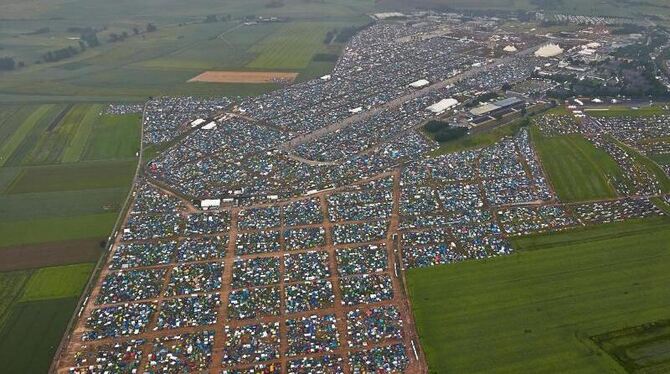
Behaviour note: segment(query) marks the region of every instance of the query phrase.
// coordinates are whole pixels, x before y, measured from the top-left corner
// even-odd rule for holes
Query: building
[[[473,116],[472,123],[477,124],[485,122],[496,116],[503,116],[514,111],[514,110],[522,107],[525,103],[524,101],[516,97],[511,97],[491,103],[484,104],[471,110],[470,113]]]

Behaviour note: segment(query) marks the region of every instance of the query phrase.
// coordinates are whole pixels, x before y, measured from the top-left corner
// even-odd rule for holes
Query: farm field
[[[284,6],[276,8],[266,7],[264,1],[254,0],[242,2],[201,0],[190,3],[188,12],[183,12],[179,4],[168,5],[156,0],[135,4],[124,1],[111,4],[100,0],[65,2],[55,6],[39,0],[31,6],[12,0],[0,5],[0,14],[15,18],[0,33],[0,44],[28,66],[17,71],[1,74],[0,91],[8,99],[23,99],[36,95],[58,95],[65,100],[75,100],[79,97],[114,97],[125,100],[141,100],[162,94],[179,95],[256,95],[278,87],[276,83],[251,84],[235,83],[187,82],[191,78],[209,70],[248,71],[284,71],[298,74],[300,81],[315,77],[332,68],[335,62],[312,61],[317,53],[339,54],[343,43],[325,43],[328,31],[369,23],[365,13],[374,9],[374,2],[365,0],[324,1],[314,4],[300,0],[284,1]],[[71,46],[79,48],[77,41],[68,40],[79,35],[69,30],[73,27],[103,27],[107,29],[99,33],[100,46],[88,49],[64,60],[39,64],[33,63],[49,50]],[[248,16],[286,17],[289,21],[243,25]],[[109,42],[110,33],[129,33],[125,41]],[[33,35],[29,32],[47,26],[49,32]],[[149,22],[157,26],[154,32],[143,31]],[[217,22],[204,22],[208,15],[218,16]],[[90,17],[89,7],[97,7],[96,17]]]
[[[138,115],[118,116],[103,115],[105,104],[33,104],[0,106],[0,253],[0,361],[4,365],[2,371],[10,373],[45,372],[76,304],[116,220],[130,187],[137,161],[135,154],[139,148],[140,120]]]
[[[93,263],[86,263],[65,266],[49,267],[33,270],[28,270],[0,273],[0,295],[2,299],[0,306],[0,362],[3,362],[3,372],[11,373],[46,372],[52,356],[71,315],[77,300],[93,269]]]
[[[5,161],[0,174],[0,259],[8,260],[7,254],[16,252],[15,246],[31,245],[29,253],[37,254],[35,245],[44,245],[45,252],[54,247],[72,247],[64,243],[70,240],[78,241],[92,239],[97,243],[108,236],[130,186],[136,164],[135,154],[139,148],[140,116],[103,116],[104,104],[33,104],[27,105],[0,106],[0,118],[7,118],[2,130],[6,135],[0,139],[0,153]],[[90,248],[82,250],[86,255],[79,260],[90,260]]]
[[[537,129],[532,129],[531,134],[541,160],[550,180],[560,199],[565,202],[583,201],[606,198],[613,198],[617,196],[613,181],[622,179],[622,172],[612,157],[605,152],[596,148],[580,135],[572,135],[548,137],[541,136]]]
[[[431,373],[456,372],[566,372],[597,373],[623,371],[616,361],[593,342],[592,337],[625,328],[667,319],[667,311],[670,306],[670,290],[664,286],[670,279],[670,255],[667,244],[670,240],[670,219],[654,218],[585,228],[562,233],[521,238],[513,241],[519,252],[510,256],[480,261],[471,261],[408,272],[408,285],[421,341],[427,355]]]

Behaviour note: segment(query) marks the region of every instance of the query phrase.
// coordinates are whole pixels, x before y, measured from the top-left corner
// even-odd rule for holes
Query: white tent
[[[421,88],[429,85],[431,83],[427,80],[425,79],[421,79],[411,83],[410,84],[409,86],[413,88]]]
[[[432,112],[435,113],[441,113],[450,108],[458,104],[458,100],[451,98],[447,98],[449,99],[444,99],[428,107],[427,110]]]

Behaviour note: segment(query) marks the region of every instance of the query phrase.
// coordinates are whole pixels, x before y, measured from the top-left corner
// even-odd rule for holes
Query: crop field
[[[64,164],[45,166],[26,167],[9,188],[8,193],[14,193],[51,192],[56,191],[79,190],[101,188],[110,188],[126,186],[133,174],[135,164],[133,160],[105,160],[101,161],[84,162],[73,164]]]
[[[0,333],[0,362],[3,362],[3,371],[10,373],[44,373],[48,371],[51,359],[76,305],[77,298],[62,298],[23,302],[14,306],[5,326]]]
[[[331,68],[333,63],[312,64],[312,58],[317,52],[340,53],[341,43],[325,44],[325,35],[331,30],[363,25],[370,21],[364,14],[374,9],[374,2],[366,0],[330,0],[311,3],[300,0],[287,0],[278,8],[266,7],[267,0],[252,0],[243,2],[200,0],[189,3],[189,12],[184,12],[182,4],[153,0],[138,4],[127,1],[109,3],[98,0],[89,1],[79,0],[55,4],[40,0],[30,3],[11,0],[0,5],[0,15],[12,19],[0,33],[0,43],[6,50],[27,66],[11,73],[3,73],[0,82],[0,93],[15,99],[44,94],[59,95],[65,99],[75,100],[80,97],[115,97],[127,100],[139,100],[162,94],[181,95],[256,95],[278,87],[275,83],[262,84],[186,82],[197,75],[208,70],[264,70],[297,72],[302,80],[314,77]],[[76,32],[67,31],[73,27],[104,27],[98,35],[101,46],[87,49],[61,61],[35,64],[48,51],[69,46],[79,48],[77,41],[67,39],[79,36]],[[244,25],[244,16],[286,17],[289,21]],[[130,35],[120,42],[109,42],[110,33]],[[145,32],[146,23],[156,24],[155,32]],[[208,15],[218,16],[217,22],[204,22]],[[35,34],[31,32],[48,26],[49,32]]]
[[[574,135],[547,137],[541,136],[538,131],[531,131],[541,161],[556,192],[561,200],[567,202],[581,201],[616,197],[616,192],[613,181],[622,179],[622,172],[612,157],[604,151],[598,149],[580,135]]]
[[[53,267],[42,268],[33,272],[26,285],[21,300],[23,302],[49,299],[62,298],[78,297],[87,281],[93,269],[93,264],[87,263]]]
[[[3,364],[3,372],[13,373],[46,372],[52,357],[84,286],[90,275],[127,195],[137,162],[135,154],[139,150],[140,119],[138,115],[114,116],[102,115],[105,104],[25,104],[27,105],[0,105],[0,360]]]
[[[456,372],[484,373],[507,372],[555,373],[560,372],[600,373],[622,370],[616,360],[596,344],[591,338],[629,327],[653,323],[667,319],[670,306],[670,289],[664,286],[670,281],[670,255],[667,244],[670,240],[670,220],[665,217],[582,228],[562,233],[519,238],[513,245],[520,250],[511,256],[412,270],[408,274],[408,285],[421,341],[428,359],[431,373]],[[651,348],[668,347],[666,342]]]
[[[24,287],[30,277],[30,271],[24,271],[0,272],[0,330],[4,326],[4,322],[10,312],[11,307],[20,299]]]
[[[100,241],[108,236],[130,186],[136,163],[135,154],[139,148],[139,115],[113,116],[101,115],[105,105],[97,104],[36,104],[32,105],[0,106],[0,118],[6,118],[2,130],[5,136],[0,139],[0,152],[6,162],[0,169],[0,257],[3,263],[2,269],[19,269],[31,266],[30,259],[35,259],[35,266],[56,265],[95,260],[93,254],[100,251]],[[81,256],[75,255],[77,245],[81,245]],[[58,258],[57,249],[63,249],[64,257]]]
[[[46,372],[52,356],[76,304],[77,299],[93,269],[93,263],[85,263],[65,266],[49,267],[33,270],[26,270],[0,273],[0,362],[3,362],[3,372],[12,373],[31,373]]]

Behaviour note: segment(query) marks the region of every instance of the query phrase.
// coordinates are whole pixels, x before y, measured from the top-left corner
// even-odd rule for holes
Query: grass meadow
[[[616,197],[617,193],[614,187],[614,181],[623,179],[622,173],[615,161],[607,152],[598,149],[580,135],[572,135],[548,137],[542,136],[534,127],[531,132],[534,143],[548,177],[560,200],[566,202],[585,201],[590,200]]]
[[[530,372],[537,373],[573,372],[588,373],[623,372],[617,361],[591,341],[592,336],[668,318],[667,311],[670,306],[670,289],[664,286],[670,279],[670,253],[667,246],[670,241],[670,221],[665,217],[584,228],[578,230],[516,239],[514,244],[519,251],[514,255],[479,261],[471,261],[424,269],[413,269],[408,272],[408,285],[421,343],[427,355],[431,373],[459,372],[478,373]]]

